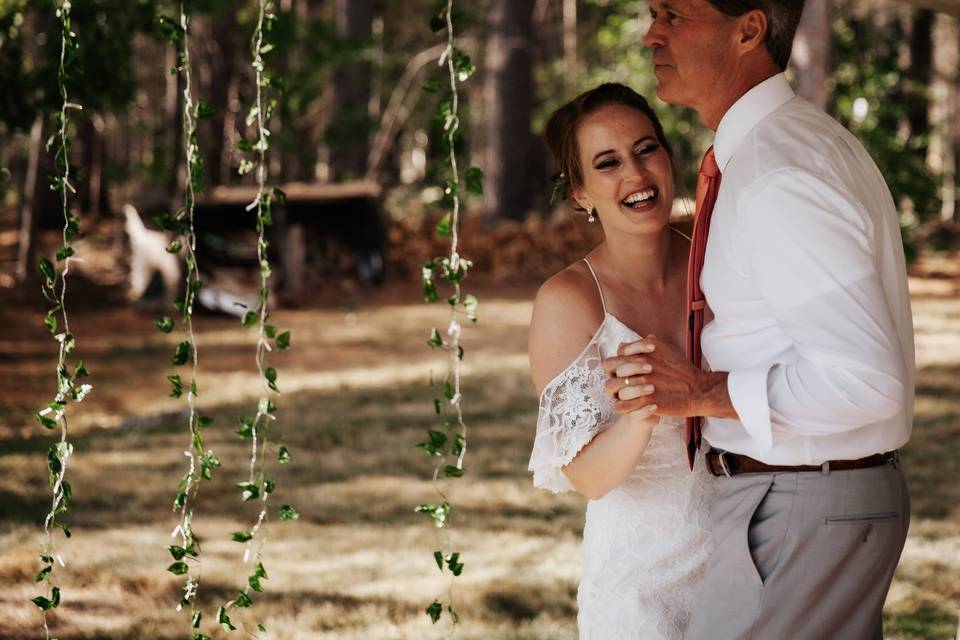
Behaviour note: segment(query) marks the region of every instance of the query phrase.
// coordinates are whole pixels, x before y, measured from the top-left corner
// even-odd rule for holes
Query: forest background
[[[440,637],[422,610],[446,585],[431,556],[433,534],[411,506],[430,499],[430,464],[414,446],[434,419],[427,379],[442,366],[423,342],[444,311],[419,302],[421,265],[448,245],[433,230],[448,208],[442,119],[436,118],[444,75],[437,62],[446,40],[429,26],[441,3],[431,0],[278,0],[266,64],[283,86],[270,126],[269,176],[273,184],[366,184],[383,210],[384,285],[353,247],[370,231],[320,214],[309,226],[301,286],[278,291],[274,318],[293,330],[295,348],[277,357],[283,399],[279,415],[294,460],[279,472],[283,496],[301,511],[299,522],[276,524],[269,547],[270,586],[256,612],[275,638],[389,638]],[[484,169],[483,193],[464,195],[463,254],[476,265],[466,288],[480,297],[480,323],[464,328],[466,418],[475,435],[458,501],[456,533],[467,567],[455,584],[463,638],[573,638],[583,501],[534,492],[525,470],[537,409],[524,354],[531,299],[541,279],[578,257],[600,237],[596,227],[550,199],[554,169],[540,138],[546,118],[559,104],[602,81],[624,81],[652,100],[677,151],[681,195],[693,193],[697,163],[711,136],[692,113],[656,101],[648,51],[639,46],[649,20],[647,3],[633,0],[482,0],[455,4],[456,42],[477,68],[460,86],[461,137],[455,148],[464,166]],[[60,638],[180,638],[186,621],[174,611],[180,584],[164,571],[174,516],[169,510],[186,440],[182,402],[167,396],[171,339],[152,328],[158,302],[127,300],[131,250],[123,230],[122,205],[132,202],[145,215],[178,208],[184,191],[183,78],[160,18],[179,12],[168,0],[89,0],[72,4],[81,73],[71,80],[71,159],[76,175],[71,205],[81,219],[72,297],[76,332],[95,390],[73,413],[73,538],[63,543],[63,604],[51,618]],[[808,0],[789,75],[796,89],[856,133],[878,163],[896,200],[911,268],[919,367],[916,436],[903,455],[914,495],[912,532],[885,613],[889,638],[955,638],[960,605],[960,207],[957,197],[960,139],[960,4],[951,0]],[[0,0],[0,476],[0,639],[37,637],[35,562],[49,497],[45,464],[51,437],[32,419],[53,386],[54,347],[44,326],[37,260],[56,251],[62,212],[47,179],[55,167],[45,148],[58,110],[59,26],[50,0]],[[247,509],[234,494],[246,451],[227,426],[258,391],[250,333],[220,313],[196,319],[205,407],[221,427],[207,432],[225,467],[203,492],[197,505],[208,559],[200,604],[209,609],[228,596],[239,575],[229,536]],[[257,15],[254,2],[199,0],[190,3],[193,91],[210,109],[197,126],[205,196],[253,183],[253,174],[239,175],[255,86],[248,45]],[[253,223],[248,217],[230,242],[249,248]],[[252,288],[242,272],[232,279]]]

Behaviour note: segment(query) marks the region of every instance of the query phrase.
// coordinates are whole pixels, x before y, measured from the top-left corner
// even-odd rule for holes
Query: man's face
[[[657,96],[672,104],[690,106],[702,114],[709,109],[712,100],[723,95],[722,88],[728,80],[727,76],[733,72],[737,20],[724,15],[705,0],[651,0],[650,9],[652,21],[644,39],[644,45],[653,49],[654,73],[658,80]]]

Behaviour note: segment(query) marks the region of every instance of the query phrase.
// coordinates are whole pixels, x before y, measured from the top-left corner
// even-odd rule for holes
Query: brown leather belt
[[[792,472],[823,472],[850,470],[879,466],[892,462],[897,463],[899,456],[897,451],[887,452],[853,460],[838,460],[825,462],[821,465],[799,465],[795,466],[779,465],[769,465],[744,455],[716,450],[710,450],[705,457],[707,469],[715,476],[730,476],[748,473]]]

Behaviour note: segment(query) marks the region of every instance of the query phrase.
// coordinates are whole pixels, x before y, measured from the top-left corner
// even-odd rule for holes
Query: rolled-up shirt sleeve
[[[768,366],[729,371],[728,392],[742,424],[762,451],[770,451],[774,430],[796,435],[815,436],[849,431],[893,417],[903,408],[907,378],[906,365],[900,340],[883,291],[874,258],[874,229],[870,218],[852,196],[839,187],[811,174],[782,170],[745,190],[739,202],[735,245],[740,249],[735,259],[754,282],[778,327],[795,347],[783,359]]]

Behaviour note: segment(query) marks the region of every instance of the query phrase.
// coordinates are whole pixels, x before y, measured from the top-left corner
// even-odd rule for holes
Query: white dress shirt
[[[826,460],[855,459],[896,449],[908,441],[912,427],[915,368],[912,320],[901,237],[895,206],[882,175],[859,141],[836,121],[794,93],[781,73],[753,88],[729,109],[719,124],[713,147],[722,177],[710,228],[701,285],[714,317],[702,332],[703,353],[710,370],[729,372],[728,391],[740,420],[708,418],[703,435],[712,447],[747,455],[770,464],[820,464]]]

